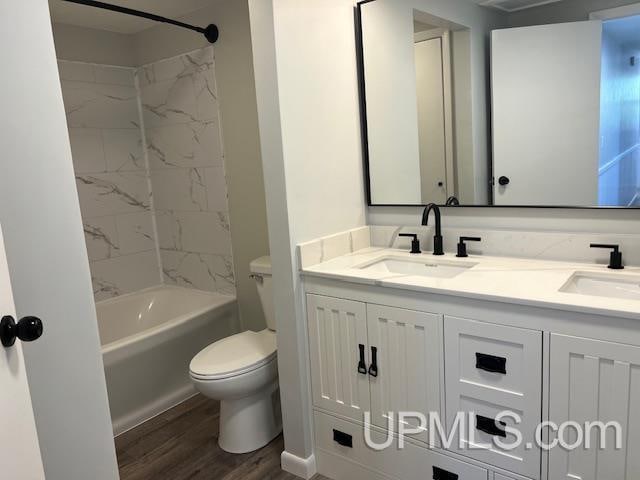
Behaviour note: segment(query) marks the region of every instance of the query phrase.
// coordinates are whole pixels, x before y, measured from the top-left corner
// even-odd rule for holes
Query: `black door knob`
[[[501,176],[498,181],[499,185],[504,186],[508,185],[510,183],[510,179],[509,178],[505,176]]]
[[[19,320],[17,324],[12,316],[4,316],[0,321],[0,341],[4,347],[9,347],[14,345],[16,338],[18,338],[24,342],[30,342],[40,338],[43,332],[43,323],[39,318],[32,316],[26,316]]]

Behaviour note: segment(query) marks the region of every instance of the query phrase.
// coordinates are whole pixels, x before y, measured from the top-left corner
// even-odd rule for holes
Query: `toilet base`
[[[219,446],[225,451],[233,454],[247,453],[257,450],[265,446],[282,432],[282,425],[278,384],[276,380],[269,388],[257,394],[242,398],[230,400],[222,400],[220,406]]]

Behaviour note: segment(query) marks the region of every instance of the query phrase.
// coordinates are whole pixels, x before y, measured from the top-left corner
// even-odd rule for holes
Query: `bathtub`
[[[97,314],[114,435],[118,435],[192,396],[195,392],[190,380],[188,367],[192,357],[207,345],[238,332],[239,326],[236,297],[170,286],[160,286],[96,303]]]

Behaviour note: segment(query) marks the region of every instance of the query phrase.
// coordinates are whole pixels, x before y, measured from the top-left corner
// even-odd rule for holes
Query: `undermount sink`
[[[602,274],[586,272],[576,272],[572,276],[559,291],[566,293],[571,293],[585,295],[624,299],[640,300],[640,276],[622,276]]]
[[[434,260],[423,258],[408,259],[403,257],[382,257],[358,266],[356,268],[369,272],[376,273],[385,273],[391,275],[395,274],[400,275],[411,275],[438,278],[453,278],[476,265],[476,263],[462,262],[454,262],[442,260]]]

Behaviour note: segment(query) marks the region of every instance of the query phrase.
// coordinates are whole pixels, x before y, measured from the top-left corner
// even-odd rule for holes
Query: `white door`
[[[366,308],[364,303],[314,295],[307,295],[307,306],[312,388],[313,401],[315,406],[358,420],[362,421],[364,412],[370,410],[369,375],[368,377],[369,363],[367,337]]]
[[[551,338],[550,404],[549,419],[559,425],[568,421],[575,421],[582,425],[586,422],[620,422],[622,443],[621,448],[616,448],[612,429],[607,430],[606,447],[601,450],[596,429],[592,430],[590,450],[580,447],[570,451],[557,447],[550,451],[549,468],[549,478],[555,480],[637,480],[640,476],[640,347],[553,334]],[[575,442],[573,433],[564,437],[568,443]]]
[[[113,480],[118,478],[117,466],[89,267],[76,186],[47,0],[0,1],[0,63],[3,72],[0,78],[0,220],[3,229],[4,249],[10,272],[15,310],[19,316],[32,315],[41,317],[46,323],[43,337],[22,349],[45,474],[50,480]],[[4,455],[24,446],[15,439],[7,440],[7,430],[3,429],[0,439],[6,440],[2,445],[0,479],[21,480],[25,476],[7,474],[5,469],[18,467]],[[4,406],[3,417],[19,415],[26,406],[17,401]],[[39,463],[27,446],[24,454],[34,463]],[[8,391],[2,383],[0,398]]]
[[[444,82],[443,71],[442,38],[434,38],[415,43],[415,60],[418,114],[418,129],[420,164],[421,191],[423,204],[433,202],[440,204],[444,204],[447,198],[447,180],[445,138]]]
[[[0,346],[0,411],[4,413],[0,417],[0,464],[2,464],[2,478],[26,480],[44,479],[44,475],[25,367],[21,344],[20,340],[16,340],[15,345],[8,347]],[[0,317],[10,316],[15,319],[15,310],[2,232],[0,227]]]
[[[440,413],[440,376],[441,316],[432,314],[375,305],[367,305],[367,323],[371,362],[377,369],[370,376],[371,403],[372,423],[384,428],[389,428],[389,412],[395,416],[393,426],[398,429],[398,412],[418,412],[428,416],[432,412]],[[414,436],[425,442],[430,439],[426,427]],[[408,418],[405,426],[411,428],[418,426],[418,419]]]
[[[581,22],[497,30],[492,32],[491,49],[492,110],[493,126],[494,204],[499,205],[541,205],[590,206],[598,204],[598,181],[602,23],[598,21]],[[508,185],[499,185],[500,177],[508,178]]]

